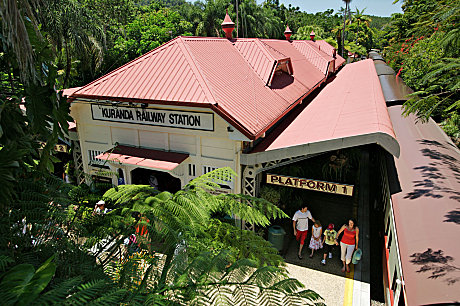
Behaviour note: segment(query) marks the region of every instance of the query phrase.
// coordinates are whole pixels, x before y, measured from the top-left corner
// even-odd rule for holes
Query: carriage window
[[[396,291],[396,287],[397,283],[396,284],[397,277],[396,268],[395,266],[395,270],[393,274],[393,278],[391,288],[394,291]]]
[[[388,238],[387,247],[390,251],[392,240],[392,232],[390,232]]]
[[[387,236],[389,234],[390,222],[390,217],[388,217],[387,222],[385,233]]]

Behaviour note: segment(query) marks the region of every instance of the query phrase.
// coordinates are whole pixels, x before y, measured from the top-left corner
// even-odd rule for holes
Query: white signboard
[[[136,108],[101,105],[91,105],[93,120],[97,120],[118,122],[148,125],[199,130],[210,131],[214,131],[214,114],[202,112],[190,112],[148,108]]]
[[[353,185],[339,184],[337,183],[308,179],[278,175],[271,174],[267,174],[267,178],[266,182],[270,184],[299,188],[330,193],[351,196],[353,195]]]

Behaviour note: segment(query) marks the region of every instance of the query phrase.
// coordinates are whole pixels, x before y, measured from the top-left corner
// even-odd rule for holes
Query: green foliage
[[[280,200],[281,196],[280,192],[279,191],[276,187],[272,186],[264,185],[260,190],[260,197],[276,205]]]
[[[109,50],[109,57],[126,62],[139,56],[142,55],[179,35],[191,35],[192,25],[181,17],[178,12],[167,9],[159,9],[150,11],[140,14],[131,22],[125,26],[125,36],[119,36],[115,41],[113,48]]]
[[[411,87],[416,91],[405,104],[405,114],[414,113],[422,120],[427,120],[431,116],[437,121],[447,120],[450,124],[445,125],[446,127],[457,121],[448,119],[459,110],[459,88],[460,84],[459,67],[460,33],[457,26],[460,20],[460,0],[451,1],[439,0],[435,1],[419,0],[410,0],[403,3],[404,14],[395,14],[392,18],[388,34],[390,45],[385,51],[385,57],[389,63],[405,81]],[[452,128],[448,131],[452,136]]]
[[[313,31],[315,34],[315,40],[322,40],[327,37],[325,37],[325,31],[321,27],[314,25],[305,25],[307,26],[300,27],[292,37],[293,39],[300,40],[310,40],[310,33]]]
[[[36,270],[31,264],[22,264],[16,265],[4,273],[0,278],[0,296],[3,305],[32,305],[55,304],[80,305],[85,305],[89,303],[112,305],[119,304],[126,300],[126,291],[122,289],[113,288],[113,283],[103,280],[99,280],[86,283],[82,283],[82,277],[74,277],[52,286],[49,285],[51,280],[55,275],[56,265],[51,257]]]
[[[375,30],[382,30],[387,26],[388,26],[391,20],[391,17],[386,17],[376,16],[370,15],[372,16],[368,16],[371,20],[369,26]]]
[[[15,266],[2,275],[0,286],[2,289],[0,293],[0,297],[3,304],[11,305],[15,304],[18,305],[28,305],[38,297],[48,284],[56,271],[56,266],[52,261],[52,256],[41,266],[35,271],[33,265],[29,264],[21,264]]]
[[[452,112],[449,117],[442,122],[440,124],[444,131],[453,139],[454,143],[458,146],[460,146],[460,114],[457,112]]]

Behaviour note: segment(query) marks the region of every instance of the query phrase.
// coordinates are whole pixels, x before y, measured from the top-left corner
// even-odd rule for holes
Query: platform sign
[[[329,193],[349,196],[353,196],[353,185],[342,184],[330,182],[309,179],[278,175],[272,174],[267,174],[267,178],[266,182],[270,184],[303,189],[318,191]]]
[[[92,114],[93,120],[97,120],[138,124],[187,129],[209,131],[214,131],[214,118],[213,113],[189,111],[180,111],[163,109],[147,108],[140,108],[100,105],[91,105]]]

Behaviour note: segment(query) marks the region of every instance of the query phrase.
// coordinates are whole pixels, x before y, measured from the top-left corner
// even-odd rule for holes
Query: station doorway
[[[341,276],[345,275],[341,271],[342,264],[340,260],[340,248],[336,247],[333,253],[333,259],[326,259],[327,263],[324,267],[321,263],[323,256],[323,249],[316,251],[312,259],[308,258],[311,250],[308,247],[310,241],[313,222],[309,221],[309,229],[302,253],[302,260],[297,257],[299,245],[293,234],[292,218],[295,212],[300,209],[303,204],[307,204],[309,210],[314,218],[320,221],[324,232],[330,222],[334,224],[336,232],[351,218],[357,219],[357,215],[359,199],[359,176],[361,152],[361,148],[357,147],[344,150],[329,152],[285,166],[275,168],[263,173],[259,196],[277,204],[290,218],[278,220],[274,223],[283,227],[286,232],[283,249],[280,253],[285,258],[286,262]],[[349,185],[353,186],[352,196],[328,192],[276,185],[268,183],[266,178],[270,174],[294,177],[303,179]]]
[[[132,184],[141,185],[149,185],[161,191],[167,191],[173,193],[178,192],[181,188],[181,183],[180,179],[174,177],[168,173],[149,169],[137,168],[133,170],[132,169],[131,174]]]

